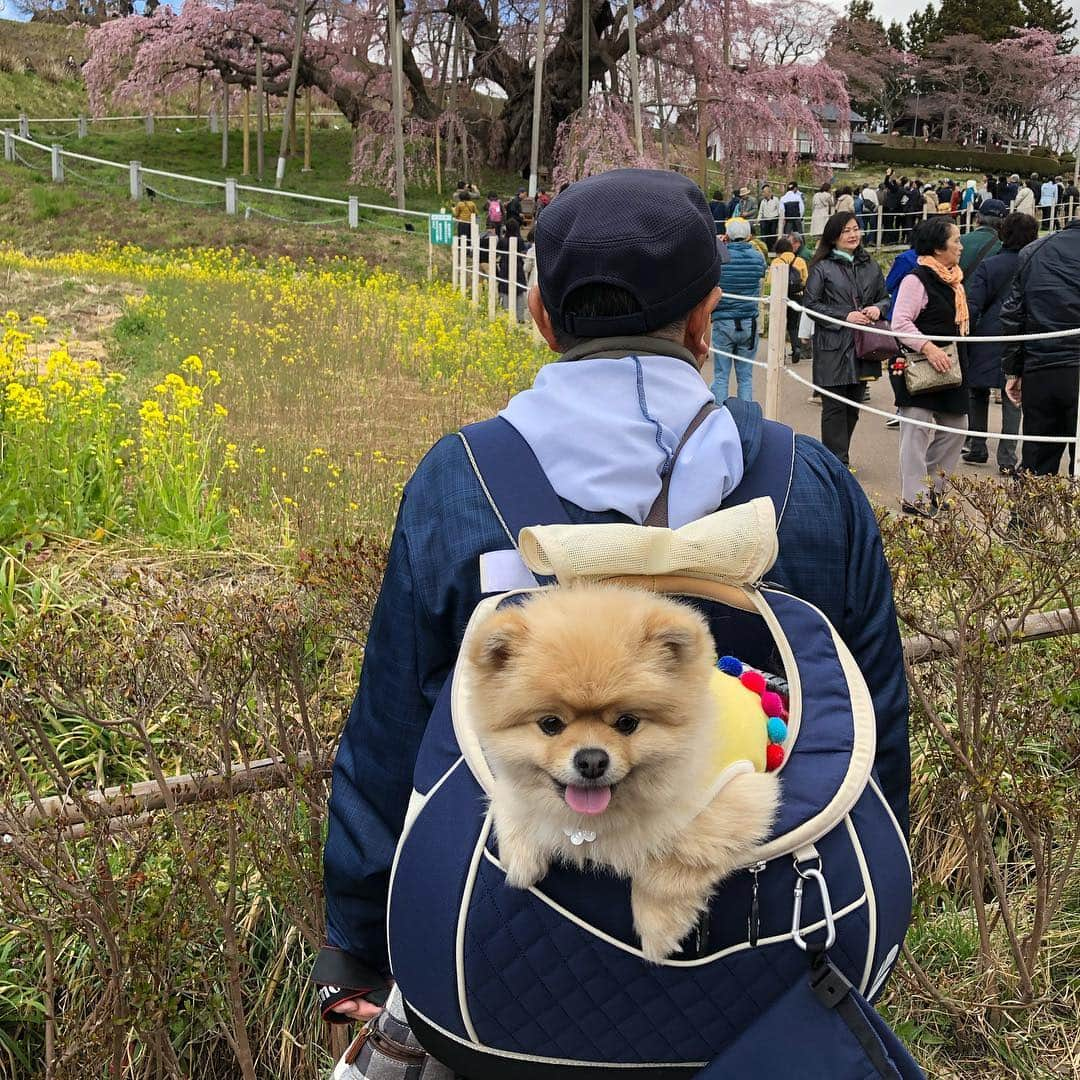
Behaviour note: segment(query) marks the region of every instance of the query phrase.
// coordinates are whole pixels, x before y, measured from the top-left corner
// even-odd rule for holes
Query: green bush
[[[991,153],[972,148],[926,145],[915,147],[901,147],[877,144],[855,144],[854,149],[855,157],[862,162],[880,162],[898,165],[907,165],[971,171],[1017,173],[1025,177],[1034,171],[1043,174],[1056,174],[1062,170],[1061,162],[1053,157],[1022,154]]]

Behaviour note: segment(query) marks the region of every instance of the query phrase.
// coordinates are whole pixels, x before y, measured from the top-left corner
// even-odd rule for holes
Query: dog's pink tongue
[[[611,799],[611,787],[584,787],[568,785],[565,792],[565,799],[570,808],[579,813],[591,815],[598,815],[605,811]]]

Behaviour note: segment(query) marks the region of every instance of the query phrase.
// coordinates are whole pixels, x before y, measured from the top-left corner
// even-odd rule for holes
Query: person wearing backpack
[[[503,220],[503,210],[502,205],[495,192],[489,192],[486,205],[487,223],[487,228],[494,231],[497,236],[500,231]]]
[[[668,494],[667,524],[675,529],[714,513],[752,476],[763,476],[786,491],[775,535],[779,553],[768,572],[772,583],[820,610],[843,639],[868,688],[875,718],[874,778],[897,821],[893,837],[907,830],[909,780],[908,695],[890,575],[873,509],[856,481],[818,441],[765,421],[757,404],[730,398],[717,408],[702,373],[709,367],[709,332],[721,262],[712,218],[701,191],[687,178],[668,170],[613,170],[576,182],[553,201],[536,224],[538,282],[529,291],[529,311],[554,355],[529,388],[513,397],[495,422],[476,425],[523,449],[551,487],[550,499],[532,520],[561,514],[574,523],[642,525],[663,488]],[[391,979],[388,944],[426,927],[387,919],[388,894],[398,841],[408,817],[425,813],[412,794],[421,744],[457,658],[465,628],[484,595],[506,591],[525,568],[517,554],[518,533],[508,533],[475,469],[466,433],[446,435],[427,453],[404,488],[381,588],[366,640],[359,688],[337,750],[324,856],[327,939],[314,971],[324,1018],[346,1022],[377,1015]],[[615,1080],[636,1070],[598,1064],[587,1072],[597,1080]],[[597,1015],[595,1034],[610,1043],[615,1020]],[[526,1071],[521,1054],[508,1054],[502,1077]],[[567,1074],[557,1063],[533,1061],[546,1078]],[[426,954],[425,964],[445,966],[446,956]],[[448,898],[434,896],[431,910],[446,911]],[[470,1045],[454,1037],[447,1046],[466,1053]],[[540,1034],[522,1020],[522,1038]],[[697,1000],[689,972],[683,989]],[[437,949],[454,953],[453,937]],[[456,822],[444,818],[448,841]]]
[[[1004,203],[997,200],[986,200],[976,214],[977,227],[961,237],[962,252],[959,266],[968,281],[979,263],[998,254],[1002,246],[1000,235],[1002,223],[1008,211]]]
[[[801,303],[805,289],[808,275],[808,268],[806,262],[795,254],[791,241],[788,237],[782,237],[777,240],[774,248],[776,255],[774,262],[783,262],[789,267],[788,298]],[[802,313],[789,307],[786,316],[786,327],[791,350],[791,363],[796,364],[802,361],[802,348],[799,335],[799,329]]]

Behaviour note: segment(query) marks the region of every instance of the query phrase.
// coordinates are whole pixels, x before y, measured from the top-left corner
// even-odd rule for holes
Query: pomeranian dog
[[[491,803],[500,856],[509,886],[528,889],[544,877],[553,859],[578,867],[602,866],[632,880],[632,914],[644,956],[655,962],[673,954],[698,920],[717,884],[736,869],[754,863],[756,847],[766,840],[779,803],[779,779],[772,773],[749,772],[735,776],[702,806],[716,780],[713,749],[723,721],[710,688],[717,658],[706,620],[690,606],[649,592],[622,587],[588,584],[548,590],[491,614],[471,635],[466,654],[474,674],[467,704],[495,779]]]

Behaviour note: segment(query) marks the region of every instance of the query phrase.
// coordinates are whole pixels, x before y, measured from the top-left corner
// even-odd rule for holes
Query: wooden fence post
[[[19,133],[22,138],[29,138],[29,121],[28,116],[24,113],[20,113],[19,118]]]
[[[148,136],[153,136],[155,132],[155,119],[152,111],[145,114],[144,122],[145,126],[145,134]]]
[[[879,204],[877,211],[876,238],[876,246],[879,251],[883,248],[883,221],[884,213],[883,206]]]
[[[359,220],[359,208],[357,196],[349,196],[348,205],[348,224],[350,228],[358,228]]]
[[[10,129],[3,129],[4,158],[5,162],[14,162],[14,132]]]
[[[78,117],[77,138],[80,139],[85,139],[88,135],[88,121],[86,116],[81,115]]]
[[[459,238],[456,234],[452,237],[451,252],[451,285],[452,289],[456,290],[458,286],[459,258]]]
[[[141,162],[133,160],[129,162],[129,190],[131,200],[136,201],[141,199],[143,192],[141,173]]]
[[[54,183],[64,183],[64,169],[62,156],[62,145],[58,144],[53,144],[51,148],[51,178]]]
[[[775,260],[770,271],[770,290],[766,382],[764,412],[767,419],[778,420],[780,411],[780,387],[786,335],[789,264]]]
[[[235,215],[237,212],[237,180],[234,178],[227,178],[225,182],[225,207],[227,215]]]

